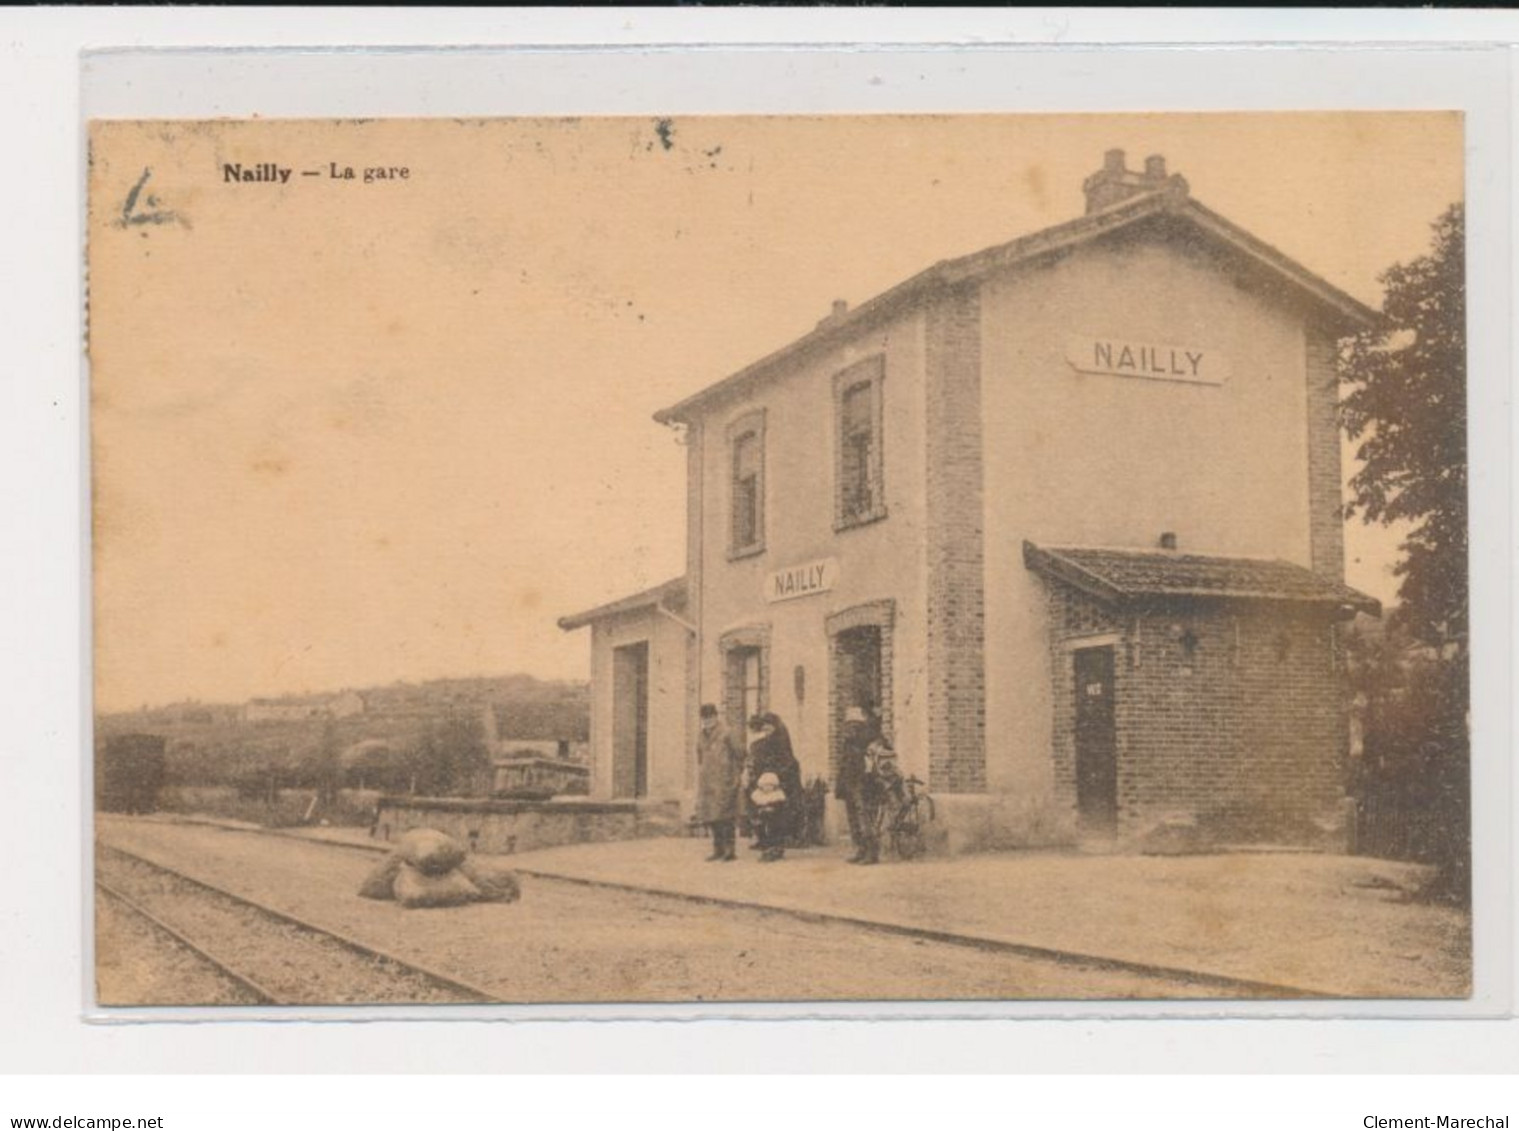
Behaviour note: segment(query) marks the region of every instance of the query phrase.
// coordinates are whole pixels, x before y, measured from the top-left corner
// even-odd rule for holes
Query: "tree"
[[[1400,578],[1398,620],[1414,638],[1434,647],[1466,652],[1468,627],[1467,544],[1468,521],[1467,484],[1464,231],[1464,206],[1456,203],[1435,222],[1431,253],[1382,273],[1385,295],[1381,323],[1350,340],[1341,357],[1342,418],[1361,465],[1349,483],[1353,498],[1346,511],[1369,522],[1412,524],[1402,546],[1405,556],[1393,571]]]
[[[1436,895],[1469,901],[1470,815],[1468,695],[1469,677],[1468,499],[1467,494],[1464,207],[1456,203],[1435,222],[1430,253],[1383,272],[1384,304],[1379,324],[1348,341],[1341,354],[1342,420],[1361,464],[1350,482],[1352,498],[1346,512],[1368,522],[1408,524],[1395,574],[1401,580],[1391,626],[1422,646],[1425,654],[1400,711],[1385,718],[1376,737],[1386,749],[1416,749],[1417,759],[1392,759],[1415,769],[1402,778],[1406,812],[1435,831],[1421,840],[1420,856],[1439,865]]]
[[[491,762],[481,719],[474,714],[456,713],[446,717],[440,729],[439,743],[446,753],[448,769],[448,785],[451,793],[458,795],[469,795],[481,792],[487,788]]]
[[[330,808],[336,804],[342,776],[341,749],[336,729],[332,721],[328,720],[324,724],[314,757],[313,768],[319,806]]]
[[[429,722],[412,748],[410,758],[415,781],[414,792],[429,796],[458,796],[478,791],[489,771],[490,759],[480,720],[470,715],[454,714],[443,719],[440,724]]]

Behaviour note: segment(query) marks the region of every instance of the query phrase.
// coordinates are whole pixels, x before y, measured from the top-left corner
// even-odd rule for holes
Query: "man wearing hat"
[[[872,864],[879,861],[879,839],[868,795],[870,788],[867,763],[867,751],[878,736],[878,730],[862,706],[851,706],[845,711],[841,740],[835,795],[845,803],[851,839],[856,849],[849,863]]]
[[[723,725],[715,704],[705,704],[699,709],[700,729],[697,753],[698,770],[697,819],[711,828],[713,843],[709,861],[736,861],[735,821],[738,815],[742,768],[745,755],[742,745]]]

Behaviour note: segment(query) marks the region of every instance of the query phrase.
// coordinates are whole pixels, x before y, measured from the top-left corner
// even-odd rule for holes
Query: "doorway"
[[[840,631],[833,636],[834,665],[831,707],[834,736],[842,735],[845,712],[852,707],[861,707],[874,716],[885,731],[889,724],[884,711],[885,694],[882,649],[882,628],[878,625],[864,625]],[[838,753],[837,749],[830,751],[831,770],[836,776],[838,769]]]
[[[748,720],[765,709],[764,700],[762,648],[753,646],[731,647],[726,653],[726,703],[730,730],[737,735],[745,735]]]
[[[868,625],[842,631],[835,636],[835,645],[838,661],[834,703],[835,709],[841,719],[844,710],[851,706],[858,706],[879,714],[882,700],[882,653],[881,630],[879,626]]]
[[[613,652],[612,791],[614,798],[623,799],[648,796],[648,642],[615,647]]]
[[[1078,817],[1082,834],[1109,838],[1117,832],[1117,772],[1114,646],[1079,648],[1073,654],[1075,705],[1075,762]]]

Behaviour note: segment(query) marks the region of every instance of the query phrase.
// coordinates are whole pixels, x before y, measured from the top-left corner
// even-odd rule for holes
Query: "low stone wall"
[[[952,855],[1072,846],[1078,841],[1074,815],[1051,798],[1039,795],[1031,796],[1009,792],[979,794],[933,794],[936,813],[935,828],[929,831],[929,850]]]
[[[387,796],[380,799],[373,837],[386,842],[394,841],[410,829],[424,827],[443,832],[485,854],[510,854],[566,844],[615,841],[674,834],[680,832],[678,805],[627,801],[608,802],[579,800],[522,801]]]

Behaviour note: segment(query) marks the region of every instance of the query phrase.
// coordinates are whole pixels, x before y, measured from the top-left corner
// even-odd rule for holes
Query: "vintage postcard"
[[[438,1004],[1465,1000],[1472,992],[1463,127],[1460,113],[1322,113],[95,121],[89,128],[88,314],[93,520],[96,997],[100,1007]]]

